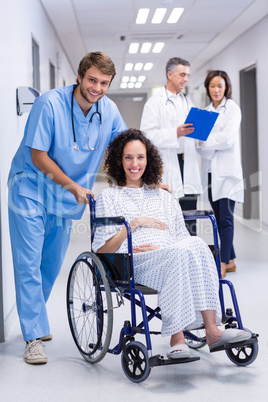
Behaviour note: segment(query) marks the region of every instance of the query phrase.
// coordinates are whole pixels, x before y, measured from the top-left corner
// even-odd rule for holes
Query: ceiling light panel
[[[184,10],[184,8],[174,8],[171,13],[167,21],[167,23],[177,23]]]
[[[160,53],[162,50],[165,44],[164,42],[159,42],[155,43],[155,44],[152,50],[153,53]]]
[[[138,79],[138,81],[142,83],[143,82],[146,80],[146,76],[139,76]]]
[[[154,24],[160,24],[162,21],[166,13],[167,9],[165,8],[157,8],[154,14],[151,22]]]
[[[125,66],[125,71],[131,71],[133,68],[133,63],[126,63]]]
[[[129,53],[134,54],[138,52],[139,47],[139,43],[131,43],[129,47]]]
[[[143,66],[143,63],[136,63],[134,67],[134,70],[138,71],[142,70]]]
[[[144,70],[148,71],[152,69],[153,65],[154,64],[149,62],[144,65]]]
[[[143,43],[141,49],[141,53],[149,53],[150,50],[152,46],[152,43],[148,42],[144,42],[146,43]]]
[[[150,10],[147,8],[141,8],[143,9],[139,9],[136,20],[136,24],[145,24],[147,20],[149,13]]]
[[[142,96],[135,96],[137,97],[133,97],[132,100],[132,101],[137,102],[143,101],[144,99],[144,97]]]

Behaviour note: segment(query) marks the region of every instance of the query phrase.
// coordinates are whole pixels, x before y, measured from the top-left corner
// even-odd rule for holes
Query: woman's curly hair
[[[143,183],[147,185],[159,185],[161,182],[163,171],[163,163],[160,155],[158,149],[154,146],[150,140],[146,138],[144,134],[139,130],[131,128],[120,134],[111,142],[106,151],[106,158],[104,164],[104,173],[106,174],[106,178],[110,186],[114,184],[121,186],[125,186],[126,180],[125,172],[123,168],[122,159],[123,151],[127,143],[133,141],[140,141],[146,146],[147,165],[142,178]]]

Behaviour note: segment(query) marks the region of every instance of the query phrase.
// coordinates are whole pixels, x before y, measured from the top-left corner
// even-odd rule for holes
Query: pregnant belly
[[[155,244],[161,247],[164,247],[169,245],[174,242],[174,241],[168,230],[163,230],[152,228],[153,229],[145,228],[139,228],[139,230],[136,230],[133,234],[132,240],[133,242],[133,246],[138,246],[142,244]]]

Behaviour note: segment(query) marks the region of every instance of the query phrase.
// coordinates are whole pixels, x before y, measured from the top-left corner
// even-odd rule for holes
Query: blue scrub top
[[[26,125],[24,135],[18,150],[13,159],[9,176],[9,187],[15,180],[19,180],[19,194],[40,202],[51,213],[62,218],[80,219],[86,206],[78,204],[74,196],[68,191],[45,175],[32,163],[31,154],[31,148],[48,152],[49,157],[58,165],[67,176],[83,187],[92,189],[104,152],[111,140],[121,132],[127,129],[126,125],[121,116],[115,103],[105,96],[98,101],[98,108],[102,118],[102,126],[100,144],[98,150],[93,151],[88,148],[88,138],[90,119],[92,115],[96,110],[96,104],[93,105],[86,118],[74,97],[73,107],[74,123],[77,144],[80,151],[73,150],[74,142],[71,115],[71,100],[74,85],[48,91],[36,99],[29,115]],[[96,149],[98,142],[100,124],[98,115],[94,115],[90,130],[89,141],[89,146]]]

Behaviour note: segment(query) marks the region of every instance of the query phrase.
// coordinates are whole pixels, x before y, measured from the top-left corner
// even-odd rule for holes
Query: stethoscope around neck
[[[90,116],[88,135],[87,142],[88,149],[94,151],[98,150],[100,143],[101,134],[102,122],[102,118],[100,113],[98,109],[98,100],[96,106],[97,110],[92,114],[91,118]],[[90,132],[91,126],[93,119],[94,115],[98,115],[99,117],[100,125],[98,137],[98,143],[96,148],[94,147],[90,147],[89,144]],[[74,97],[74,92],[76,88],[76,86],[75,86],[72,92],[71,107],[71,109],[72,127],[74,144],[73,146],[73,150],[78,151],[79,151],[79,147],[76,141],[76,137],[74,123],[73,103]]]
[[[224,109],[223,113],[227,112],[226,111],[226,104],[228,100],[229,99],[225,98],[225,101],[223,105],[219,105],[219,109],[225,108]]]

